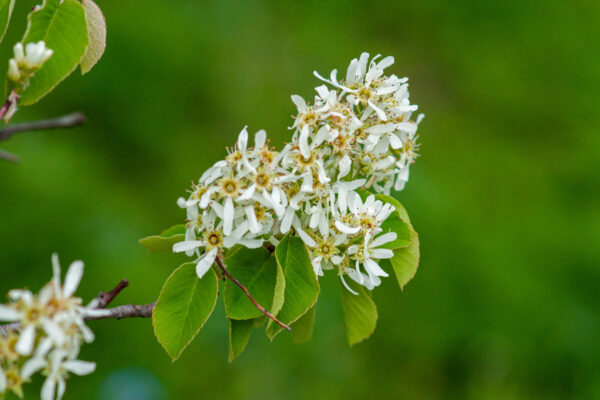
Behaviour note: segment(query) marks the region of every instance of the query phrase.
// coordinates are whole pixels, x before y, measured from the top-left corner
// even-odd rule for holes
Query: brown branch
[[[119,295],[129,284],[128,279],[123,279],[110,292],[100,292],[96,299],[97,303],[95,309],[104,309],[104,313],[96,315],[90,315],[83,318],[86,320],[111,319],[136,318],[151,318],[156,302],[143,305],[132,304],[124,305],[106,309],[105,307],[109,305],[115,297]],[[290,327],[280,321],[263,307],[257,303],[243,284],[229,274],[219,257],[217,257],[216,262],[227,278],[228,278],[242,290],[250,300],[256,308],[284,329],[291,331]],[[0,335],[5,336],[11,331],[19,329],[20,324],[16,322],[11,324],[0,325]]]
[[[93,316],[89,316],[84,319],[87,320],[110,319],[137,318],[151,318],[156,301],[152,303],[143,305],[130,304],[118,306],[113,308],[107,309],[105,314]]]
[[[17,133],[31,131],[46,130],[64,128],[69,128],[81,125],[85,122],[85,115],[78,112],[51,119],[13,124],[0,129],[0,142],[8,139],[13,135]]]
[[[217,257],[216,261],[218,265],[227,278],[228,278],[242,290],[257,309],[258,309],[265,315],[276,323],[283,328],[291,332],[291,328],[287,325],[280,321],[263,307],[254,300],[254,299],[244,285],[242,285],[239,281],[229,274],[219,257]]]

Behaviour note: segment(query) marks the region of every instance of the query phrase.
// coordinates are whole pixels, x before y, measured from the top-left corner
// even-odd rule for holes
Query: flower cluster
[[[402,190],[409,177],[409,168],[417,156],[417,126],[423,115],[410,119],[417,106],[410,104],[407,79],[384,75],[384,69],[393,64],[393,58],[377,56],[370,60],[367,52],[351,61],[344,80],[338,80],[334,69],[327,80],[315,72],[318,78],[330,84],[317,87],[313,105],[296,94],[291,97],[298,111],[294,119],[292,141],[279,152],[270,146],[264,131],[256,132],[254,146],[250,148],[246,127],[240,133],[235,147],[229,149],[227,156],[207,170],[193,186],[188,199],[180,198],[177,204],[188,211],[185,241],[174,244],[173,250],[197,258],[197,275],[201,278],[224,251],[237,244],[252,248],[268,243],[276,245],[282,236],[292,231],[301,238],[309,249],[315,273],[320,277],[326,269],[335,269],[348,289],[352,291],[344,279],[344,274],[369,289],[378,286],[387,273],[379,266],[378,260],[393,257],[392,251],[381,247],[397,238],[395,232],[383,232],[382,224],[395,208],[371,195],[363,200],[356,191],[360,188],[388,194],[391,189]]]
[[[47,48],[44,41],[40,41],[36,43],[29,43],[25,46],[19,42],[13,47],[14,57],[10,59],[7,74],[10,92],[7,100],[4,105],[0,110],[0,118],[4,118],[7,123],[17,110],[17,106],[19,98],[22,92],[29,86],[30,80],[35,74],[53,54],[53,50]]]
[[[85,325],[84,320],[86,316],[102,314],[103,310],[94,310],[97,304],[93,302],[87,306],[82,306],[82,299],[73,296],[83,275],[84,264],[79,260],[72,263],[66,275],[65,282],[61,286],[61,275],[58,257],[55,253],[52,258],[53,278],[37,295],[28,290],[11,290],[8,294],[11,303],[0,306],[0,321],[15,322],[15,328],[5,336],[0,335],[0,397],[9,390],[22,398],[22,384],[28,381],[33,374],[39,371],[47,377],[41,389],[41,399],[46,400],[61,399],[65,391],[65,380],[69,374],[84,375],[92,373],[95,369],[95,363],[77,360],[82,343],[91,343],[94,339],[93,332]]]
[[[9,66],[7,74],[9,79],[15,82],[22,82],[27,80],[53,55],[53,50],[46,48],[45,41],[40,41],[37,43],[29,43],[24,47],[22,43],[18,43],[13,47],[14,57],[9,60]]]

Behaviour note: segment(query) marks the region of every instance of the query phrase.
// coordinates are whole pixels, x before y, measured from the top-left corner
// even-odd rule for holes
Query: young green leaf
[[[230,334],[229,347],[229,362],[231,362],[241,354],[245,349],[248,343],[254,324],[254,320],[235,320],[229,319],[229,330]]]
[[[202,279],[198,279],[196,272],[196,263],[185,263],[179,267],[170,275],[162,289],[154,309],[152,319],[156,337],[173,361],[177,359],[200,330],[212,312],[216,303],[218,286],[217,277],[213,269],[209,270]]]
[[[278,267],[274,256],[265,248],[250,249],[243,247],[226,258],[227,271],[243,285],[250,293],[256,302],[268,310],[272,310],[274,299],[279,297],[276,293],[278,282]],[[241,289],[228,279],[225,285],[224,298],[225,307],[228,318],[240,320],[257,318],[263,315],[261,311],[256,308]]]
[[[395,206],[399,216],[406,224],[409,230],[410,236],[410,241],[407,247],[394,249],[394,257],[387,260],[381,260],[382,267],[387,270],[390,265],[395,273],[401,289],[414,277],[417,271],[420,256],[419,247],[419,240],[418,235],[412,226],[406,210],[399,201],[392,197],[380,194],[376,196],[380,200],[388,202]]]
[[[394,256],[390,259],[386,260],[382,260],[382,265],[385,269],[389,262],[394,271],[401,289],[414,277],[417,271],[420,256],[419,249],[419,239],[417,234],[413,230],[413,237],[409,247],[394,250]]]
[[[309,341],[312,336],[314,326],[316,310],[316,304],[311,308],[297,321],[292,325],[292,335],[294,343],[303,343]]]
[[[80,68],[81,68],[82,76],[91,70],[101,57],[105,50],[106,44],[106,22],[101,10],[92,0],[81,0],[84,8],[88,32],[89,46],[81,62]]]
[[[347,280],[347,284],[359,295],[354,295],[340,283],[342,304],[346,328],[347,339],[350,346],[360,342],[370,336],[374,331],[376,327],[377,315],[376,305],[363,287],[351,280]]]
[[[45,41],[47,47],[55,52],[44,64],[31,80],[29,86],[23,93],[20,100],[20,104],[29,105],[38,101],[47,94],[71,73],[80,62],[86,51],[89,42],[84,8],[77,0],[44,0],[43,5],[29,14],[27,29],[22,41],[25,44],[32,42]]]
[[[167,229],[160,234],[147,237],[139,240],[140,244],[147,248],[149,252],[168,251],[172,251],[173,244],[180,242],[185,240],[185,224],[179,224]]]
[[[303,315],[315,304],[320,290],[316,276],[312,266],[308,252],[304,244],[300,238],[287,235],[280,242],[275,251],[277,261],[281,267],[285,278],[284,304],[277,316],[279,320],[288,325],[294,323]],[[267,327],[267,335],[271,340],[283,329],[269,320]]]
[[[15,0],[0,0],[0,43],[4,37],[4,36],[9,25],[10,20],[14,6]]]

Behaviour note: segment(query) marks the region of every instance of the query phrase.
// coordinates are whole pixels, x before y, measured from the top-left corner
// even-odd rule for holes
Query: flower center
[[[210,247],[216,247],[220,245],[222,241],[222,238],[220,233],[216,231],[213,231],[208,234],[206,240]]]
[[[221,187],[224,194],[228,196],[232,196],[237,194],[238,190],[238,182],[234,179],[230,178],[226,178],[221,181]]]

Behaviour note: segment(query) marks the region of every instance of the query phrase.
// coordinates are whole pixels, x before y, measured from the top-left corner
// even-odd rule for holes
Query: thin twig
[[[122,279],[117,286],[108,292],[100,292],[97,297],[98,304],[96,308],[102,309],[106,308],[119,293],[124,289],[129,286],[129,281],[126,279]]]
[[[228,278],[242,290],[257,309],[258,309],[265,315],[276,323],[283,328],[291,332],[291,328],[287,325],[280,321],[263,307],[254,300],[254,299],[244,285],[242,285],[239,281],[229,274],[219,257],[217,257],[216,261],[218,265],[227,278]]]
[[[81,125],[85,122],[85,115],[79,112],[77,112],[55,118],[37,121],[20,123],[9,125],[1,129],[0,130],[0,141],[6,140],[16,133],[29,131],[46,130],[62,128],[69,128]]]
[[[4,150],[0,149],[0,159],[15,163],[18,163],[20,160],[18,156],[14,154]]]

